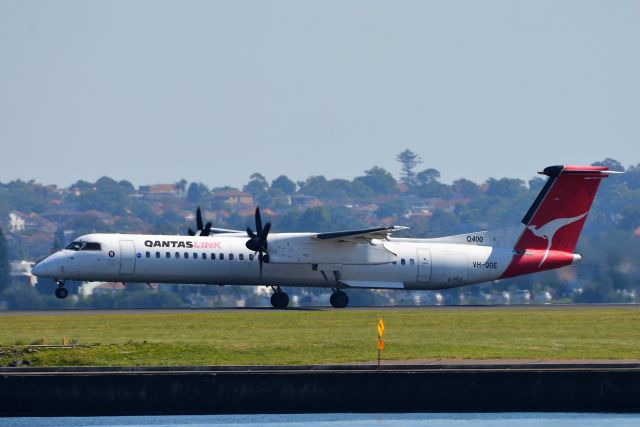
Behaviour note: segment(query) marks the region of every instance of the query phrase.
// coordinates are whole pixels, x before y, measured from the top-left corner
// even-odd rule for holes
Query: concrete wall
[[[367,366],[265,367],[163,368],[131,368],[59,369],[52,371],[40,369],[0,369],[0,416],[177,414],[335,412],[441,412],[532,411],[603,411],[640,412],[640,367],[608,365],[574,366],[569,365],[538,367],[507,365],[497,366],[488,365],[460,367],[434,366],[386,366],[380,370]]]

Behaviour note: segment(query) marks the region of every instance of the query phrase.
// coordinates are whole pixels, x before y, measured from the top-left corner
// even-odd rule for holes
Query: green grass
[[[245,310],[163,313],[121,314],[66,314],[51,316],[1,315],[0,323],[0,366],[20,358],[29,360],[33,366],[89,366],[264,364],[318,364],[374,361],[376,356],[377,320],[382,317],[386,326],[383,360],[467,359],[640,359],[640,307],[606,308],[585,307],[575,308],[540,307],[500,309],[484,308],[458,310],[445,308],[433,309],[293,311],[253,311]],[[33,353],[24,352],[29,344],[61,344],[65,339],[78,345],[73,348],[45,348]]]

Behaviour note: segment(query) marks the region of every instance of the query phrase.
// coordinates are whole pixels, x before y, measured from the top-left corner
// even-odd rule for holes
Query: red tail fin
[[[526,227],[514,247],[515,255],[511,264],[504,273],[503,278],[560,267],[572,263],[574,259],[573,252],[602,178],[607,177],[608,167],[586,166],[552,166],[539,173],[549,176],[549,179],[522,221]]]

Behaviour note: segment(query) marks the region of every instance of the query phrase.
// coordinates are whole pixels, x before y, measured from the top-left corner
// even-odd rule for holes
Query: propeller
[[[256,233],[249,227],[247,227],[247,234],[249,238],[245,245],[250,250],[254,251],[254,253],[258,253],[259,264],[260,268],[260,278],[262,279],[263,262],[269,262],[268,253],[268,245],[267,238],[272,224],[268,221],[263,228],[259,207],[256,207],[255,215]]]
[[[209,236],[212,225],[212,223],[208,222],[203,227],[203,221],[202,216],[201,209],[202,208],[198,207],[196,213],[196,219],[197,231],[193,231],[190,227],[188,230],[188,235],[193,236]]]

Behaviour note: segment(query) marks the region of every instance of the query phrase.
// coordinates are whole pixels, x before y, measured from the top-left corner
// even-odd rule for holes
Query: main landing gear
[[[68,291],[64,286],[64,281],[58,280],[56,280],[57,287],[55,290],[55,296],[60,299],[65,299],[68,295]]]
[[[327,284],[331,286],[333,292],[330,298],[330,304],[335,308],[346,308],[349,302],[349,297],[345,292],[340,290],[341,282],[342,284],[341,274],[341,270],[333,270],[334,281],[332,284],[324,270],[320,270],[322,275],[327,283]]]
[[[349,302],[349,298],[347,294],[345,292],[338,289],[333,292],[330,298],[330,302],[333,307],[336,308],[346,308]]]
[[[274,292],[271,297],[270,301],[272,305],[275,309],[286,309],[289,303],[289,296],[284,292],[283,292],[279,286],[274,287],[272,286]],[[335,288],[330,298],[331,305],[335,308],[344,308],[348,306],[349,302],[349,298],[347,294],[343,291]]]
[[[275,287],[271,287],[274,291],[270,299],[272,306],[276,309],[286,309],[289,303],[289,298],[287,294],[281,290],[279,286]]]

